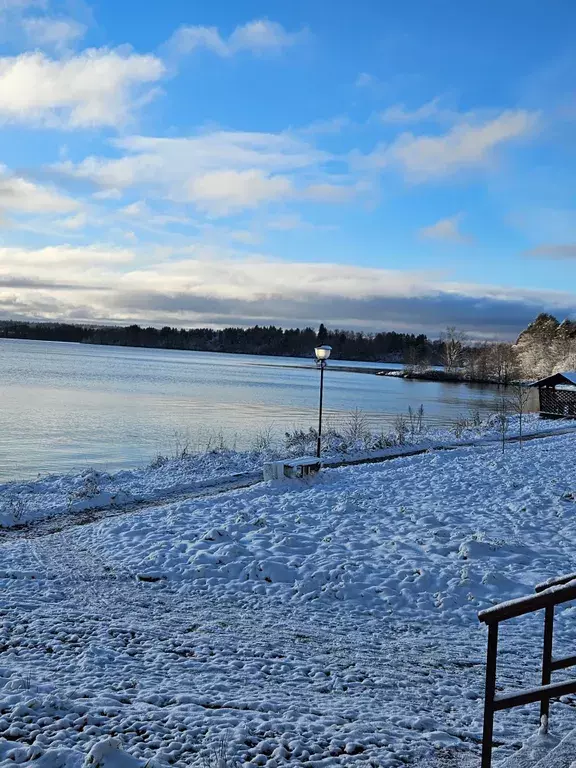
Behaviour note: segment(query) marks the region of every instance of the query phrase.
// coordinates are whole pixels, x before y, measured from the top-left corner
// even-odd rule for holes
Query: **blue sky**
[[[570,0],[467,3],[306,0],[135,3],[104,0],[93,6],[80,0],[0,0],[0,317],[196,326],[237,324],[326,325],[367,330],[397,329],[438,334],[446,325],[457,325],[475,337],[512,337],[542,309],[564,317],[576,312],[575,75],[576,6]]]

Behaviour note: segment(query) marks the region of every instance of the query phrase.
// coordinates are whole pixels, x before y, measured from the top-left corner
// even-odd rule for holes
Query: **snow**
[[[186,456],[180,459],[170,459],[136,470],[127,470],[111,474],[90,469],[77,474],[40,477],[34,481],[0,483],[0,529],[31,522],[63,514],[116,507],[121,508],[144,502],[152,502],[180,494],[190,494],[244,479],[256,479],[260,477],[260,468],[266,457],[259,453],[247,452],[224,451],[220,452]]]
[[[144,763],[136,759],[122,750],[120,739],[111,737],[97,743],[92,747],[85,760],[84,765],[87,768],[91,766],[94,768],[141,768]]]
[[[538,761],[542,759],[558,745],[560,741],[558,737],[548,733],[540,729],[537,733],[533,734],[526,742],[520,750],[516,752],[506,765],[506,768],[533,768]]]
[[[282,765],[448,768],[458,756],[479,752],[486,632],[476,612],[532,592],[535,584],[576,569],[576,434],[561,434],[502,448],[490,443],[426,453],[376,464],[329,468],[309,480],[260,483],[208,497],[182,498],[78,526],[71,515],[61,531],[48,535],[23,528],[0,544],[0,766],[131,768],[151,760],[157,766],[231,765],[232,760],[273,768]],[[502,625],[498,683],[504,691],[537,685],[542,633],[541,616],[528,616]],[[538,728],[538,708],[534,706],[496,714],[495,740],[506,745],[494,759],[507,755]],[[230,464],[215,456],[176,475],[156,469],[165,490],[217,479],[217,464],[230,477]],[[557,608],[555,655],[570,655],[576,638],[573,607]],[[42,510],[34,495],[48,498],[45,483],[61,484],[56,499],[83,482],[79,476],[30,483],[31,508]],[[119,490],[145,496],[154,492],[153,482],[143,473],[125,473]],[[551,705],[552,734],[567,732],[574,712],[567,699]],[[249,470],[244,458],[232,457],[235,469]],[[100,489],[112,493],[112,482]]]
[[[262,468],[266,462],[287,458],[286,451],[271,449],[259,452],[220,451],[186,455],[181,458],[161,458],[147,467],[110,474],[91,469],[75,474],[40,477],[33,481],[0,483],[0,530],[59,516],[106,509],[117,510],[155,502],[175,500],[179,497],[221,490],[237,484],[248,484],[262,479]],[[403,443],[375,449],[373,443],[377,436],[368,435],[349,444],[334,440],[325,444],[323,460],[327,465],[379,458],[461,445],[497,442],[501,439],[496,422],[493,418],[476,427],[466,426],[455,434],[451,430],[426,428],[407,433]],[[525,414],[523,418],[523,433],[526,437],[550,431],[576,430],[576,422],[569,420],[541,421],[536,414]],[[519,419],[510,417],[507,438],[519,434]]]
[[[569,382],[574,385],[576,385],[576,371],[561,371],[552,375],[558,375],[564,378]],[[535,382],[531,386],[536,386],[541,383],[547,381],[547,379],[552,378],[552,376],[548,376]]]

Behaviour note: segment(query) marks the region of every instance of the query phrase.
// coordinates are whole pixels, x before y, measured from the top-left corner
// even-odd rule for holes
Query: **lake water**
[[[0,339],[0,479],[7,480],[94,466],[109,471],[145,464],[159,453],[172,453],[176,445],[186,440],[196,451],[213,444],[218,432],[230,446],[240,449],[252,447],[258,432],[268,428],[280,438],[287,429],[316,425],[319,375],[312,360],[256,356]],[[498,396],[498,388],[475,385],[425,382],[339,371],[344,362],[331,361],[325,380],[325,419],[337,427],[355,407],[364,411],[372,427],[379,429],[392,422],[396,414],[423,403],[428,424],[445,425],[474,408],[487,413]],[[374,367],[375,363],[353,363],[348,365]]]

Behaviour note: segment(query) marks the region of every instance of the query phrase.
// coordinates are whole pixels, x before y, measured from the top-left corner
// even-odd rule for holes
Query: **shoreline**
[[[352,365],[348,366],[333,365],[329,363],[325,369],[327,373],[338,372],[359,373],[399,379],[464,384],[477,384],[485,386],[509,386],[512,382],[499,382],[489,379],[473,379],[464,377],[456,373],[451,373],[440,370],[431,369],[422,372],[407,370],[401,367],[395,368],[384,368],[376,366],[371,367],[365,366],[361,367]],[[287,366],[280,363],[254,363],[254,365],[261,365],[266,367],[281,368],[308,369],[316,368],[313,360],[311,365],[293,365]],[[305,361],[309,358],[301,358]]]
[[[327,366],[327,371],[335,371],[366,374],[413,380],[466,384],[480,384],[486,386],[506,386],[514,382],[500,382],[489,379],[474,379],[466,378],[456,373],[449,373],[442,370],[430,369],[422,371],[408,370],[402,367],[403,363],[396,360],[384,361],[358,360],[345,362],[365,363],[364,366],[347,365]],[[22,338],[2,335],[0,331],[0,344],[4,341],[54,343],[60,344],[105,347],[115,349],[135,349],[158,350],[165,352],[188,352],[200,354],[215,354],[260,357],[274,357],[280,361],[286,359],[295,359],[303,361],[301,365],[286,366],[281,363],[262,363],[254,364],[268,367],[274,367],[302,369],[316,368],[315,358],[280,354],[237,351],[231,352],[220,350],[210,350],[168,347],[119,344],[100,344],[88,341],[56,340],[50,340],[38,338]],[[399,365],[395,368],[382,368],[381,365]]]
[[[447,372],[443,370],[427,370],[421,372],[401,369],[395,370],[386,370],[376,375],[397,377],[398,378],[422,381],[426,381],[467,384],[477,384],[487,386],[505,387],[515,383],[514,381],[500,382],[493,379],[470,378],[456,373]]]

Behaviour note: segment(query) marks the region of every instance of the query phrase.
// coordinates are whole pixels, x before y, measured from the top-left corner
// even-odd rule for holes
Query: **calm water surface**
[[[0,479],[5,480],[95,466],[109,471],[144,464],[159,453],[172,452],[177,442],[187,440],[193,449],[202,449],[214,442],[215,433],[220,433],[228,444],[240,449],[252,447],[258,432],[269,427],[278,438],[294,427],[307,428],[316,422],[319,376],[313,362],[300,359],[86,345],[1,339],[0,350]],[[472,385],[413,381],[338,371],[343,362],[333,361],[325,379],[325,404],[327,420],[338,426],[355,407],[363,410],[373,428],[387,427],[397,413],[423,404],[428,423],[444,426],[472,408],[487,413],[498,396],[497,388]]]

